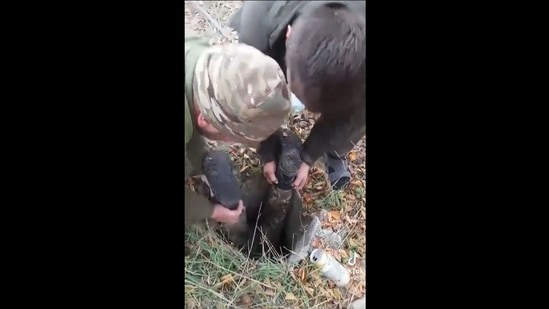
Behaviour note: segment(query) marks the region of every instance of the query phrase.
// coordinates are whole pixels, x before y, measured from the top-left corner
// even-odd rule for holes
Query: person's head
[[[351,98],[359,92],[365,91],[365,57],[366,49],[365,26],[365,17],[359,12],[354,12],[340,4],[325,4],[318,7],[299,16],[288,30],[286,44],[286,64],[288,68],[288,77],[290,89],[300,100],[306,103],[308,109],[313,112],[323,112],[336,102]]]
[[[231,44],[223,46],[213,46],[200,56],[196,65],[193,83],[193,88],[196,124],[200,133],[209,139],[228,142],[245,143],[253,146],[264,140],[277,130],[287,118],[290,112],[289,90],[283,73],[276,61],[250,46],[243,44]]]

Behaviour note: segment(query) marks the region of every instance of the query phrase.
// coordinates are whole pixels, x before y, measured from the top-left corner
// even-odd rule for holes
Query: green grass
[[[315,206],[316,206],[322,209],[334,210],[338,210],[342,208],[345,204],[344,191],[331,191],[325,196],[315,201]]]
[[[262,258],[258,260],[251,259],[227,244],[210,228],[195,228],[186,234],[186,245],[191,248],[191,254],[185,258],[185,308],[314,308],[319,302],[318,298],[313,300],[305,290],[302,283],[291,275],[292,267],[278,258]],[[227,279],[227,283],[223,285],[223,279]],[[245,307],[243,302],[249,303]]]
[[[364,188],[360,187],[358,187],[354,189],[354,192],[357,199],[360,200],[364,198],[365,196],[365,192]]]

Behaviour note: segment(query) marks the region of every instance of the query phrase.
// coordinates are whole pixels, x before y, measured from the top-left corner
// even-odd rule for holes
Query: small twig
[[[211,17],[211,15],[198,4],[197,1],[193,1],[193,3],[195,7],[201,15],[207,19],[210,25],[217,29],[221,35],[227,39],[229,39],[229,37],[225,35],[225,34],[222,27],[221,26],[215,19]]]
[[[259,208],[258,214],[257,214],[254,226],[254,232],[252,238],[251,244],[248,249],[248,254],[246,260],[248,261],[250,257],[251,252],[253,248],[253,246],[255,239],[257,228],[258,223],[262,208],[263,202],[261,202]]]
[[[314,306],[310,308],[320,308],[320,306],[325,304],[331,301],[333,301],[333,299],[327,299],[327,300],[315,305],[316,306]]]
[[[192,282],[191,281],[189,285],[199,288],[211,293],[212,294],[225,301],[230,305],[234,304],[230,301],[230,300],[226,298],[221,294],[208,288]]]
[[[211,261],[207,261],[216,267],[221,269],[225,271],[245,279],[249,280],[267,288],[273,289],[275,288],[271,286],[258,281],[252,278],[241,274],[230,270],[226,268]]]

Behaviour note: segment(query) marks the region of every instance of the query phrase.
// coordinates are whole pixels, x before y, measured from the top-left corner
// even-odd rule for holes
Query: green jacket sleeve
[[[199,220],[210,218],[213,212],[213,204],[205,197],[195,192],[188,188],[185,188],[185,223],[191,223],[195,222]]]
[[[213,206],[211,202],[204,196],[198,193],[193,191],[189,188],[185,188],[185,222],[190,223],[194,222],[198,220],[210,218],[213,212]],[[188,177],[191,169],[191,164],[188,164],[189,160],[187,150],[188,146],[186,142],[185,147],[185,159],[186,163],[185,170],[186,177]]]
[[[213,205],[207,198],[193,191],[189,188],[185,188],[185,223],[192,223],[198,220],[210,218],[213,212]],[[193,130],[191,118],[186,98],[185,99],[185,169],[185,176],[188,177],[191,170],[191,165],[188,164],[189,160],[187,150],[193,134]]]

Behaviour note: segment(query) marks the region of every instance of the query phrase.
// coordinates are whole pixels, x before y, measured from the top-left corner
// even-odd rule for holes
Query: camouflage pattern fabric
[[[287,83],[284,74],[275,60],[265,55],[255,48],[244,44],[231,44],[223,46],[212,46],[198,58],[195,69],[193,85],[193,92],[197,99],[198,107],[207,120],[218,130],[232,135],[241,143],[256,143],[265,139],[278,129],[288,117],[291,109],[290,97]]]

